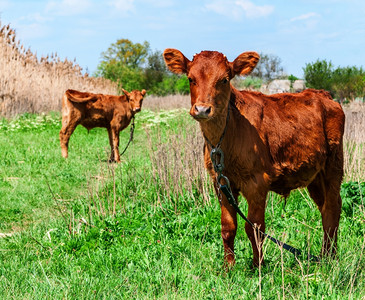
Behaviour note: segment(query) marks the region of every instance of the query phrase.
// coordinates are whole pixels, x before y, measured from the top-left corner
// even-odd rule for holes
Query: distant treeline
[[[148,94],[161,96],[171,94],[189,94],[189,84],[186,75],[178,76],[169,72],[164,63],[161,50],[151,51],[149,43],[146,41],[142,43],[134,43],[127,39],[120,39],[109,47],[106,51],[102,53],[102,59],[98,66],[94,75],[100,77],[106,78],[118,83],[119,88],[122,87],[128,90],[137,89],[147,89]],[[340,67],[334,68],[331,62],[324,60],[318,60],[313,63],[309,63],[303,68],[305,81],[307,87],[319,89],[324,89],[330,92],[333,97],[340,102],[351,101],[357,98],[363,99],[365,96],[365,73],[363,69],[354,66],[348,67]],[[293,82],[298,78],[293,75],[286,75],[281,64],[281,60],[278,56],[260,53],[260,61],[250,76],[246,78],[234,78],[233,83],[236,87],[244,89],[259,89],[264,82],[266,84],[275,79],[287,79]]]

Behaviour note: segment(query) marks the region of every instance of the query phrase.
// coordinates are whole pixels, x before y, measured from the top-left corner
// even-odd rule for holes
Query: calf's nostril
[[[197,116],[201,116],[202,117],[207,116],[209,115],[211,111],[211,107],[201,106],[196,105],[194,108],[194,111]]]
[[[211,107],[202,106],[196,105],[194,108],[194,110],[197,114],[202,115],[209,115],[209,114],[211,111],[212,110]]]

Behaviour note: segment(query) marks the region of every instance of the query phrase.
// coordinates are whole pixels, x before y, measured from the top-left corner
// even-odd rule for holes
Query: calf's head
[[[129,92],[124,89],[122,89],[122,90],[126,97],[131,107],[132,113],[134,114],[141,111],[143,99],[146,93],[146,90],[143,89],[142,91],[136,90]]]
[[[204,51],[194,56],[192,61],[186,58],[179,50],[173,49],[166,49],[163,54],[165,62],[170,71],[177,74],[186,74],[190,83],[191,105],[190,114],[199,121],[209,120],[222,113],[228,105],[231,91],[230,80],[236,75],[248,75],[254,68],[259,60],[259,55],[255,52],[245,52],[239,55],[233,62],[229,62],[224,54],[214,51]]]

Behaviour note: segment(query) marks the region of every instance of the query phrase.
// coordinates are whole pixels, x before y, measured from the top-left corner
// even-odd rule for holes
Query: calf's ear
[[[234,60],[234,61],[230,63],[231,68],[233,77],[236,75],[246,75],[250,73],[255,67],[257,64],[260,58],[259,54],[255,52],[245,52],[241,54]]]
[[[187,74],[190,62],[180,51],[176,49],[169,48],[164,50],[163,57],[168,68],[171,72],[178,74],[183,74],[183,73]]]
[[[141,92],[142,96],[145,96],[146,92],[146,90],[144,88]]]
[[[122,91],[127,97],[128,99],[130,97],[130,93],[124,89],[122,87]]]

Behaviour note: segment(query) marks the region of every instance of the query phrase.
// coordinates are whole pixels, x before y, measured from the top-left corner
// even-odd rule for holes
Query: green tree
[[[186,75],[181,75],[180,77],[179,75],[175,85],[175,93],[182,94],[189,94],[190,92],[190,85],[188,79]]]
[[[290,91],[293,92],[293,86],[295,81],[299,79],[300,78],[298,78],[295,76],[291,74],[291,75],[288,76],[288,80],[290,81]]]
[[[138,43],[134,43],[127,39],[119,39],[116,43],[112,43],[110,47],[106,51],[102,53],[102,61],[109,62],[118,62],[122,63],[126,67],[134,69],[142,67],[142,66],[146,59],[148,55],[150,50],[150,44],[146,41],[142,44]]]
[[[358,97],[364,97],[365,87],[365,73],[362,68],[358,69],[359,68],[352,66],[354,67],[339,67],[333,72],[332,79],[332,89],[336,97],[341,103],[346,100],[351,101]]]
[[[282,66],[281,65],[281,60],[278,56],[269,54],[260,53],[260,59],[254,70],[249,74],[253,77],[256,77],[261,79],[262,81],[267,82],[271,81],[271,80],[279,78],[283,76],[284,70]]]
[[[151,94],[159,95],[178,94],[187,94],[190,92],[190,88],[188,80],[185,75],[178,76],[169,72],[164,62],[162,52],[157,50],[149,55],[147,59],[148,61],[147,65],[145,69],[145,85]]]
[[[151,93],[159,95],[162,93],[160,85],[164,78],[165,77],[167,76],[168,72],[163,59],[162,52],[160,51],[155,51],[148,56],[147,61],[147,65],[144,71],[145,79],[145,88],[151,92]]]
[[[331,62],[327,62],[326,60],[318,60],[314,63],[310,63],[306,64],[305,68],[303,68],[304,74],[304,78],[306,82],[307,87],[312,88],[319,89],[323,89],[329,91],[333,97],[332,84],[333,66]]]
[[[143,89],[145,80],[142,69],[150,50],[148,42],[146,40],[143,44],[137,43],[133,43],[127,39],[121,39],[112,44],[106,51],[102,53],[102,58],[99,64],[95,75],[104,77],[113,81],[118,82],[119,87],[122,87],[127,90],[139,89],[139,90]]]
[[[142,89],[146,89],[149,94],[161,95],[174,94],[189,94],[189,84],[186,76],[178,76],[169,72],[166,67],[161,51],[156,51],[152,52],[148,42],[141,43],[134,43],[127,39],[120,39],[109,47],[106,51],[102,53],[100,62],[95,73],[96,76],[100,76],[118,82],[119,88],[123,87],[125,90]]]
[[[327,62],[326,60],[318,60],[314,63],[306,64],[306,68],[303,68],[306,85],[311,88],[320,89],[324,89],[330,92],[332,96],[340,102],[351,101],[357,98],[365,98],[365,72],[361,67],[359,68],[355,66],[341,67],[334,68],[331,62]]]

